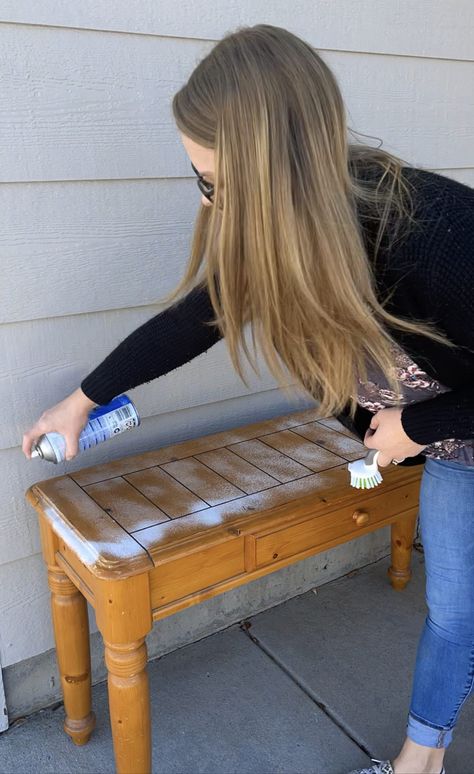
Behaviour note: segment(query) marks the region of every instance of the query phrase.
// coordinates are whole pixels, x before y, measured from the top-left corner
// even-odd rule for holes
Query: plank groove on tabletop
[[[351,461],[362,457],[367,452],[363,442],[353,437],[347,430],[347,434],[333,432],[328,428],[315,421],[298,427],[293,428],[293,432],[327,449],[345,460]],[[339,427],[341,425],[338,421]]]
[[[122,576],[135,574],[149,569],[150,559],[139,542],[130,535],[105,511],[95,502],[93,498],[70,477],[66,475],[39,482],[28,489],[26,494],[29,502],[35,508],[41,502],[41,508],[56,533],[77,555],[85,566],[89,567],[94,574],[100,577]]]
[[[359,440],[357,436],[350,430],[346,427],[334,416],[330,417],[322,418],[318,419],[314,418],[314,421],[323,426],[332,430],[334,430],[338,433],[347,436],[356,440]],[[311,420],[308,420],[307,424],[309,424]]]
[[[160,468],[176,478],[181,483],[204,500],[207,503],[212,506],[243,496],[245,492],[231,484],[218,474],[210,469],[200,461],[191,456],[183,460],[170,462],[160,466]]]
[[[172,519],[187,515],[196,511],[200,511],[208,508],[209,504],[164,470],[157,466],[125,475],[124,478],[132,484],[150,500]]]
[[[100,506],[128,532],[144,528],[163,521],[167,521],[170,517],[133,485],[120,476],[82,487],[94,500]]]
[[[196,455],[196,458],[201,461],[248,494],[255,493],[276,485],[279,483],[276,479],[245,460],[227,448],[223,447],[218,449]]]
[[[275,449],[273,449],[262,440],[257,438],[227,446],[229,449],[274,477],[281,483],[290,481],[310,474],[313,471]]]
[[[266,435],[264,439],[265,443],[275,449],[287,455],[294,460],[309,468],[313,471],[317,471],[340,464],[344,459],[311,441],[306,439],[301,435],[296,434],[291,430],[286,430]]]
[[[179,459],[183,459],[199,453],[217,449],[254,438],[258,436],[262,437],[267,433],[300,425],[315,419],[318,410],[311,408],[262,421],[232,428],[226,430],[173,444],[168,446],[129,456],[76,471],[69,475],[81,486],[91,483],[149,468]]]

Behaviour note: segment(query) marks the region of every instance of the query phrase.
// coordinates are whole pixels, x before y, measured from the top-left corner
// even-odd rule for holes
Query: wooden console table
[[[410,559],[418,508],[419,485],[423,466],[383,468],[384,483],[371,490],[352,489],[346,463],[365,455],[367,448],[334,418],[315,420],[316,411],[311,409],[142,453],[35,483],[26,492],[27,501],[38,511],[44,559],[47,565],[57,654],[66,714],[64,729],[78,746],[87,743],[96,720],[91,708],[91,681],[87,600],[93,607],[105,647],[111,724],[117,774],[148,774],[151,770],[151,742],[146,637],[154,621],[346,541],[391,524],[391,566],[388,572],[393,588],[403,590],[410,577]]]

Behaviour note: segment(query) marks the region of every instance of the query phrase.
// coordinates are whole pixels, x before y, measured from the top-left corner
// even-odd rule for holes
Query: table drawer
[[[343,537],[350,538],[370,531],[371,527],[378,528],[386,521],[393,520],[393,516],[400,515],[418,505],[420,481],[415,481],[400,486],[395,489],[369,497],[363,493],[351,504],[327,513],[319,514],[287,527],[255,534],[256,552],[256,566],[259,567],[270,564]]]
[[[159,563],[150,574],[150,583],[153,608],[159,608],[172,602],[211,587],[245,572],[244,553],[244,538],[232,538],[199,550],[193,550],[183,556]]]

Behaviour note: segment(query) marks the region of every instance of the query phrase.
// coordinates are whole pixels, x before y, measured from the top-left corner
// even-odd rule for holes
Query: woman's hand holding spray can
[[[79,452],[97,445],[113,436],[139,425],[140,419],[134,405],[126,395],[117,396],[109,404],[98,406],[90,401],[80,388],[64,400],[42,414],[37,423],[23,435],[22,450],[28,458],[37,457],[55,463],[71,459]]]

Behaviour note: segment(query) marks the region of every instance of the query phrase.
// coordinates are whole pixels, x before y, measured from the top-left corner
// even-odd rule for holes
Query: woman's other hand
[[[417,456],[427,446],[422,446],[412,441],[406,434],[403,428],[401,420],[402,409],[396,408],[385,408],[380,410],[372,417],[369,428],[364,436],[364,444],[367,448],[379,450],[378,467],[388,466],[394,460],[401,461],[407,457]]]

